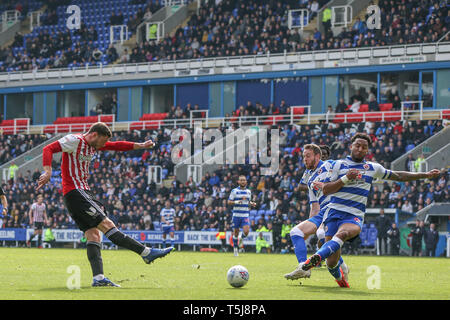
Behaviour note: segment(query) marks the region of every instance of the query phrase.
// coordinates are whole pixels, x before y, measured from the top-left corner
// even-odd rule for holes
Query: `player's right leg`
[[[37,230],[35,228],[33,232],[33,233],[30,237],[28,241],[26,242],[27,246],[31,248],[31,242],[37,234]]]
[[[166,248],[166,243],[167,231],[167,227],[163,227],[162,242],[162,248]]]
[[[317,229],[317,225],[309,220],[306,220],[299,224],[291,230],[290,235],[294,247],[294,251],[297,258],[299,264],[296,269],[289,273],[285,274],[285,278],[289,280],[295,280],[301,278],[310,277],[311,272],[310,270],[304,271],[302,268],[303,262],[307,260],[307,250],[305,240],[309,236],[315,233]]]
[[[239,228],[235,228],[233,234],[233,248],[234,256],[238,256],[239,254]]]

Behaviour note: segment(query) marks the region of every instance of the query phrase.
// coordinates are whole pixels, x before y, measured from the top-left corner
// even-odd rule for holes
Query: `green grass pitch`
[[[315,299],[386,299],[390,300],[413,299],[450,299],[450,259],[442,258],[381,257],[373,256],[343,256],[350,269],[350,288],[339,288],[325,267],[313,270],[311,278],[295,281],[286,280],[282,275],[293,270],[297,263],[294,255],[242,253],[238,258],[229,253],[174,252],[150,265],[145,264],[140,257],[126,250],[102,250],[105,275],[122,286],[122,288],[91,288],[91,273],[85,250],[58,249],[0,248],[0,299],[90,299],[203,300],[258,300],[271,299],[292,300]],[[230,287],[226,280],[226,272],[231,266],[241,264],[249,270],[250,279],[245,287],[237,289]],[[72,265],[80,266],[81,289],[68,290],[66,283],[71,274],[67,273],[67,268]],[[378,266],[380,271],[380,289],[369,289],[367,283],[372,274],[367,273],[368,267],[373,265]]]

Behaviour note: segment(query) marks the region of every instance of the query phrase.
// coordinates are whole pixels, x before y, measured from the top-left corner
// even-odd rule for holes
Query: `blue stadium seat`
[[[265,210],[258,210],[258,215],[260,215],[265,214]]]
[[[250,210],[250,215],[252,216],[256,216],[257,212],[257,210]]]
[[[375,228],[370,228],[368,232],[368,239],[367,237],[368,242],[368,246],[373,247],[375,247],[377,239],[377,229]]]

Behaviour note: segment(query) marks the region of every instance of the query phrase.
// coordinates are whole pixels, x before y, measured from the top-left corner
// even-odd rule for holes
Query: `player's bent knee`
[[[294,236],[299,236],[304,238],[305,236],[303,231],[298,228],[300,227],[297,227],[293,228],[290,232],[290,237],[292,238]]]
[[[316,232],[316,234],[319,240],[320,239],[325,239],[325,230],[323,228],[319,228]]]

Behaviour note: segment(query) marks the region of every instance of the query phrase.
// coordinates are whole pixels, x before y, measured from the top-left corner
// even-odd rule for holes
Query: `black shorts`
[[[34,222],[34,229],[37,230],[42,230],[43,228],[44,222]]]
[[[102,203],[96,200],[94,196],[90,191],[84,190],[74,189],[66,194],[63,198],[66,207],[70,215],[81,231],[85,232],[89,229],[97,227],[107,216],[104,207]]]

